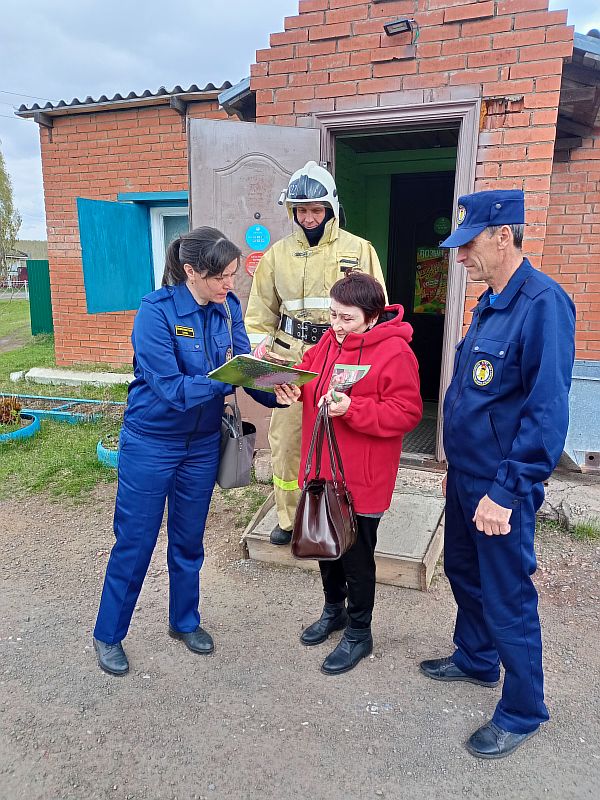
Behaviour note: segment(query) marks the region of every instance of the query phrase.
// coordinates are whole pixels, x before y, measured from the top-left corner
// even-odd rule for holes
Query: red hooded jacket
[[[387,307],[384,319],[373,328],[361,334],[349,333],[340,346],[331,328],[319,343],[307,351],[299,368],[318,372],[320,376],[302,387],[303,413],[301,461],[299,479],[303,485],[306,459],[318,410],[318,401],[329,389],[334,364],[355,364],[370,365],[370,371],[350,390],[351,403],[345,415],[332,419],[343,462],[348,487],[353,497],[355,509],[358,514],[380,513],[388,509],[395,483],[401,452],[403,435],[415,428],[422,416],[422,403],[419,387],[418,363],[408,343],[412,340],[412,325],[402,321],[403,311],[401,305]],[[329,454],[324,446],[321,476],[331,477]]]

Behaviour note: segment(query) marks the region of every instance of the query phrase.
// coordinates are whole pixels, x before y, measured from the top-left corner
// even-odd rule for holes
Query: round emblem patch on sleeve
[[[457,220],[458,225],[460,225],[464,222],[466,215],[466,209],[463,205],[459,205],[458,207]]]
[[[487,360],[480,360],[475,365],[473,369],[473,377],[474,383],[478,386],[486,386],[492,381],[494,374],[493,365]]]

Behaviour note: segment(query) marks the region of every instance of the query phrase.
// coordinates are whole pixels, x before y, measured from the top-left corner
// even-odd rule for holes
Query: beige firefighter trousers
[[[298,475],[300,463],[301,443],[302,403],[298,402],[285,409],[273,409],[269,432],[269,442],[272,454],[273,478],[275,496],[279,526],[285,530],[292,530],[295,512],[300,496],[300,491],[298,483]]]

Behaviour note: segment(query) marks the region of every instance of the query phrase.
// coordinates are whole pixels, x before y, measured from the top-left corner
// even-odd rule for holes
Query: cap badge
[[[474,383],[478,386],[487,386],[492,381],[494,374],[494,370],[492,364],[487,360],[480,360],[475,365],[473,369],[473,377]]]
[[[458,207],[458,211],[457,220],[458,225],[461,225],[465,219],[466,215],[466,209],[463,205],[459,205]]]

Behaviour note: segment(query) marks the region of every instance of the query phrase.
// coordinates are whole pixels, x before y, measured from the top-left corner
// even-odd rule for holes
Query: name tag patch
[[[175,326],[175,332],[176,336],[180,336],[185,337],[194,338],[195,334],[194,329],[190,327],[180,326]]]

